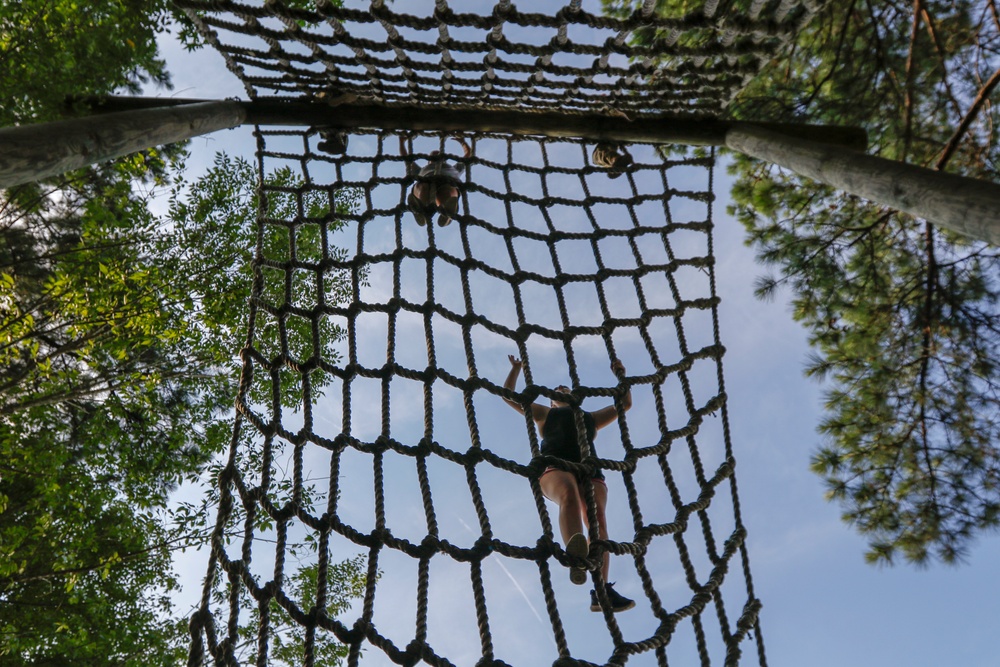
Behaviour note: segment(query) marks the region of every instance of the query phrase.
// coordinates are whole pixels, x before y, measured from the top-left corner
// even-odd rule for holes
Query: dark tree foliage
[[[185,250],[178,259],[184,266],[176,273],[211,277],[204,290],[194,292],[198,320],[233,357],[245,342],[253,277],[251,261],[258,250],[268,265],[261,268],[259,304],[278,310],[293,306],[307,310],[316,306],[318,284],[315,272],[290,270],[290,275],[273,267],[291,261],[293,245],[295,260],[319,266],[330,259],[344,260],[347,252],[329,242],[358,204],[358,192],[348,190],[330,191],[311,190],[287,167],[267,175],[266,219],[276,222],[266,224],[257,249],[256,216],[259,201],[256,168],[245,160],[218,153],[212,168],[194,183],[176,186],[169,205],[174,237]],[[320,513],[327,503],[307,477],[299,490],[282,470],[293,464],[284,440],[274,439],[265,455],[262,439],[246,427],[240,431],[235,465],[243,479],[257,480],[265,473],[275,480],[268,488],[268,500],[276,507],[296,506],[306,511]],[[283,335],[293,358],[308,359],[317,347],[329,364],[341,361],[337,345],[346,333],[330,320],[320,320],[315,328],[308,318],[289,317],[280,332],[275,318],[260,313],[255,322],[254,349],[268,360],[281,357]],[[303,564],[294,569],[287,565],[283,590],[300,609],[310,610],[318,596],[319,550],[314,536],[284,538],[289,559]],[[304,664],[305,629],[273,600],[268,620],[268,664],[294,666]],[[327,564],[327,613],[336,617],[365,592],[368,570],[363,556]],[[240,607],[250,610],[239,629],[242,642],[232,648],[241,664],[257,663],[259,606],[243,588]],[[209,532],[219,501],[219,490],[215,484],[199,502],[184,501],[175,509],[179,524]],[[337,666],[349,652],[331,633],[319,632],[314,640],[313,655],[316,665]],[[302,377],[285,368],[279,372],[278,395],[282,409],[299,410],[303,405]],[[271,410],[275,393],[269,373],[256,372],[247,390],[252,409]],[[323,283],[326,304],[340,304],[349,298],[351,282],[348,272],[326,270]],[[229,544],[239,544],[248,515],[240,502],[228,524],[241,528],[222,537]],[[266,512],[256,512],[252,521],[259,541],[275,537],[273,521]],[[319,368],[309,374],[314,402],[331,379]],[[228,606],[230,591],[221,572],[216,571],[215,602],[221,606]],[[219,432],[231,437],[232,422],[228,420],[219,423]],[[215,462],[208,478],[218,480],[223,464]],[[300,220],[294,231],[278,221]],[[360,279],[366,281],[366,271],[360,270]]]
[[[0,665],[178,665],[186,652],[186,621],[175,618],[171,596],[179,584],[171,560],[175,550],[203,544],[208,537],[202,516],[167,511],[169,495],[184,481],[201,480],[210,461],[230,441],[230,410],[239,370],[236,354],[245,336],[250,261],[256,241],[250,225],[231,226],[254,218],[256,175],[241,169],[209,196],[196,188],[175,192],[176,209],[191,216],[161,220],[148,207],[156,190],[177,182],[183,172],[184,146],[168,146],[0,193]],[[67,95],[138,92],[140,84],[170,82],[156,48],[156,36],[169,27],[169,3],[156,0],[97,3],[58,0],[0,3],[0,126],[58,119]],[[336,231],[350,198],[339,194],[325,206],[309,206],[312,214],[329,217],[328,228]],[[336,339],[336,330],[320,328],[324,346]],[[275,181],[295,187],[291,174],[274,174]],[[314,249],[302,238],[303,252]]]
[[[0,93],[4,102],[0,107],[0,126],[57,119],[66,95],[91,94],[108,94],[120,89],[137,94],[142,83],[169,85],[169,77],[157,50],[156,35],[166,29],[170,16],[168,0],[122,0],[114,2],[89,2],[73,0],[19,0],[5,3],[0,8]]]
[[[178,529],[162,514],[166,493],[205,463],[213,446],[197,441],[198,426],[224,405],[220,391],[224,377],[196,384],[180,340],[186,325],[181,312],[171,305],[177,294],[155,260],[156,222],[138,193],[167,181],[181,148],[170,147],[0,194],[0,500],[0,665],[176,665],[181,658],[182,628],[167,620],[175,582],[170,551],[191,542],[191,531]],[[0,5],[0,126],[58,119],[67,95],[108,93],[120,88],[136,91],[142,82],[169,83],[154,40],[166,21],[165,2],[82,3],[57,0],[27,0]]]
[[[20,189],[4,202],[0,243],[0,452],[0,530],[0,657],[27,664],[66,661],[99,664],[175,664],[186,634],[179,623],[164,623],[177,582],[171,564],[171,551],[206,543],[208,508],[166,515],[168,494],[182,482],[199,480],[211,459],[230,442],[229,417],[240,367],[237,352],[244,342],[252,278],[250,266],[256,244],[256,170],[247,162],[219,156],[215,167],[193,185],[176,184],[168,220],[158,219],[134,192],[126,163],[81,175],[51,195],[43,187]],[[304,212],[335,234],[356,200],[348,191],[304,196]],[[297,258],[320,263],[323,245],[316,225],[308,225],[295,238]],[[305,356],[314,346],[311,322],[294,320],[285,328],[293,353]],[[266,233],[262,250],[270,259],[288,258],[290,238],[282,227]],[[298,200],[291,194],[269,196],[268,215],[291,220],[298,213]],[[341,330],[329,323],[320,324],[318,345],[335,363]],[[256,348],[270,359],[280,352],[278,332],[261,326]],[[300,410],[303,399],[294,373],[282,381],[282,402]],[[266,183],[294,193],[302,183],[286,169],[267,176]],[[265,280],[263,298],[280,306],[286,294],[284,279]],[[291,291],[294,300],[315,298],[315,282],[296,275]],[[327,303],[341,302],[347,285],[341,276],[327,275]],[[263,375],[252,387],[251,400],[270,402],[270,389]],[[247,442],[246,466],[259,467],[253,443]],[[347,592],[363,586],[364,576],[343,582]],[[311,378],[318,397],[326,380],[319,372]],[[326,649],[334,656],[340,649],[334,641]],[[327,243],[334,258],[343,252]],[[32,613],[7,613],[24,607]]]
[[[998,392],[1000,258],[996,249],[739,155],[734,157],[734,209],[761,261],[777,270],[758,282],[758,296],[769,297],[780,287],[792,290],[793,316],[807,328],[814,353],[806,366],[806,375],[824,380],[829,389],[819,430],[826,440],[813,459],[813,469],[827,481],[829,497],[844,505],[844,518],[869,539],[868,561],[891,564],[897,556],[914,563],[960,560],[980,531],[996,529],[1000,520],[1000,396]],[[848,0],[825,3],[820,13],[730,105],[730,115],[739,119],[858,125],[868,129],[872,154],[975,177],[997,181],[996,111],[989,101],[1000,78],[1000,15],[996,1]],[[699,10],[703,3],[661,2],[664,11]],[[634,3],[607,1],[607,5],[632,7]]]
[[[170,564],[171,549],[190,544],[197,537],[168,521],[162,512],[169,492],[204,466],[222,441],[205,438],[203,430],[230,401],[232,378],[200,363],[218,364],[222,356],[210,346],[184,309],[185,283],[172,277],[158,247],[161,225],[133,193],[127,164],[79,174],[56,191],[45,186],[18,189],[3,200],[0,214],[0,408],[0,542],[0,657],[16,664],[171,664],[178,633],[160,617],[169,607],[166,595],[177,585]]]

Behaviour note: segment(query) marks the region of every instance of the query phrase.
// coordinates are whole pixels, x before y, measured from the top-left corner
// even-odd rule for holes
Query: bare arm
[[[611,405],[593,412],[592,415],[594,417],[596,429],[600,429],[617,420],[619,414],[615,405]],[[617,359],[612,362],[611,367],[612,371],[618,376],[623,376],[625,372],[624,366],[620,360]],[[632,404],[631,388],[629,387],[622,401],[622,410],[627,411],[631,408]]]
[[[406,142],[403,135],[399,135],[399,148],[401,157],[403,157],[407,175],[411,177],[417,176],[419,169],[412,157],[407,149]]]
[[[523,362],[510,354],[508,358],[511,364],[511,369],[504,383],[504,388],[514,392],[516,385],[517,379],[520,374]],[[548,412],[548,407],[535,403],[527,406],[528,414],[536,423],[543,423]],[[522,404],[504,397],[504,401],[519,413],[525,414],[525,408]]]
[[[454,171],[454,177],[459,178],[465,171],[467,165],[463,162],[460,162],[453,165],[451,164],[445,163],[448,168]],[[460,143],[463,149],[465,159],[471,156],[471,148],[463,137],[453,137],[456,141]]]
[[[522,362],[512,355],[509,355],[509,360],[511,364],[511,368],[507,377],[504,383],[504,388],[514,392],[517,379],[521,372]],[[524,414],[524,407],[519,403],[511,399],[504,397],[505,402],[519,413]]]

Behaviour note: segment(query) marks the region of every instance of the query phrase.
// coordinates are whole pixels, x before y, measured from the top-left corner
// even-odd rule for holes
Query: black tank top
[[[572,408],[566,407],[550,408],[542,428],[542,441],[540,449],[542,454],[554,456],[573,462],[581,462],[581,454],[577,436],[576,420]],[[583,412],[583,418],[587,433],[587,440],[590,445],[592,455],[597,456],[594,447],[594,439],[596,432],[596,426],[593,416],[588,412]]]

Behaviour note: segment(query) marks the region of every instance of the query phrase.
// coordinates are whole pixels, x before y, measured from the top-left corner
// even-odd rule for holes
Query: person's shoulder
[[[541,427],[545,424],[552,409],[539,403],[533,403],[528,406],[528,413],[537,426]]]

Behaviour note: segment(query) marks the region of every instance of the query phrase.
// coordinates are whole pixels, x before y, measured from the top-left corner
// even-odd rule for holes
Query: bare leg
[[[413,185],[412,193],[422,205],[427,206],[431,205],[434,199],[434,196],[428,184],[429,183],[417,183]]]
[[[593,485],[596,507],[597,505],[598,535],[600,539],[606,541],[608,538],[606,515],[607,493],[607,488],[605,484],[598,482],[594,482]],[[610,558],[610,553],[605,551],[603,555],[602,575],[605,582],[608,582]],[[584,510],[586,513],[586,507],[584,504]]]
[[[605,587],[605,592],[611,605],[611,611],[616,613],[633,608],[636,603],[616,592],[609,582],[610,552],[605,551],[602,556],[602,576]],[[608,490],[605,484],[598,482],[593,482],[593,489],[596,511],[598,538],[603,541],[608,541],[606,510]],[[602,609],[599,599],[592,590],[591,595],[591,611],[601,611]],[[585,502],[582,506],[582,510],[586,512]]]
[[[560,531],[563,537],[566,554],[573,559],[582,559],[588,556],[589,546],[587,537],[583,532],[584,519],[580,512],[581,500],[580,490],[574,475],[563,471],[553,470],[542,476],[540,482],[544,494],[559,505],[559,515]],[[569,575],[572,583],[579,585],[586,583],[587,577],[587,570],[579,564],[579,560],[571,560]]]
[[[598,524],[598,538],[605,541],[608,539],[606,515],[607,493],[607,488],[605,484],[595,481],[593,486]],[[584,522],[589,529],[588,510],[587,503],[584,492],[580,488],[580,507]],[[603,555],[602,575],[606,583],[608,581],[610,557],[610,553],[605,551]]]
[[[440,207],[445,207],[451,198],[458,198],[458,190],[454,186],[446,185],[442,185],[437,188],[436,195],[436,204]]]
[[[574,535],[583,532],[584,525],[582,516],[579,509],[583,501],[575,476],[564,471],[552,470],[541,477],[539,481],[543,494],[559,506],[559,525],[564,544]]]

